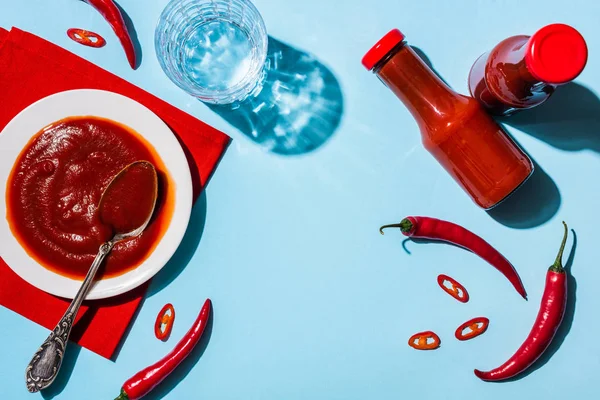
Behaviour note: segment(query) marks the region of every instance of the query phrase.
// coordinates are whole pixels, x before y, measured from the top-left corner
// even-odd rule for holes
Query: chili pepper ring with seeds
[[[175,310],[172,304],[168,303],[162,308],[156,318],[155,323],[154,329],[156,338],[160,340],[164,341],[168,340],[172,330],[174,324],[175,316]]]
[[[423,331],[425,332],[420,332],[413,335],[409,338],[408,344],[415,349],[420,350],[432,350],[436,349],[440,347],[441,341],[438,335],[431,331]]]
[[[463,303],[467,303],[469,301],[470,297],[468,292],[464,286],[454,279],[444,274],[440,274],[437,278],[437,282],[440,287],[444,291],[457,300]],[[450,283],[450,287],[446,286],[445,282]]]
[[[103,47],[106,43],[105,39],[97,33],[90,31],[78,28],[71,28],[67,30],[67,36],[72,40],[78,43],[89,47],[98,48]]]

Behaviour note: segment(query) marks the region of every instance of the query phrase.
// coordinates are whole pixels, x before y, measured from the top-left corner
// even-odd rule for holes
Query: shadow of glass
[[[577,245],[577,236],[574,230],[570,230],[573,235],[573,242],[571,251],[569,257],[564,265],[567,276],[567,303],[565,313],[561,324],[548,348],[532,366],[521,374],[505,381],[506,382],[516,381],[524,378],[536,371],[545,365],[560,348],[571,329],[574,319],[576,304],[576,297],[577,283],[572,273],[572,268]]]
[[[124,9],[120,5],[115,2],[116,6],[120,11],[122,15],[133,44],[136,55],[136,64],[134,69],[137,69],[141,64],[143,56],[142,48],[138,38],[138,34],[130,17]],[[117,41],[118,45],[121,46],[119,41]]]
[[[148,291],[147,296],[150,297],[161,291],[179,276],[179,275],[188,264],[195,253],[201,239],[203,233],[206,220],[207,204],[206,193],[203,191],[193,207],[189,223],[181,243],[177,250],[168,262],[152,280]]]
[[[557,213],[561,203],[561,196],[558,188],[556,184],[548,174],[532,159],[535,168],[533,174],[526,182],[504,201],[494,208],[487,211],[488,215],[498,222],[509,227],[519,229],[527,229],[541,225],[549,220]]]
[[[574,82],[558,88],[550,98],[543,104],[535,108],[518,113],[510,117],[502,118],[502,122],[515,127],[557,148],[568,151],[574,151],[590,149],[600,153],[600,98],[591,90],[580,84]]]
[[[146,400],[158,400],[162,399],[170,393],[180,382],[186,378],[206,350],[211,338],[213,328],[214,306],[202,337],[196,346],[184,361],[160,384],[151,392],[143,398]]]
[[[312,151],[323,145],[334,133],[339,125],[343,111],[343,96],[340,85],[333,73],[312,55],[296,49],[269,36],[265,81],[261,89],[244,100],[230,105],[206,105],[253,141],[276,154],[285,155],[298,155]]]

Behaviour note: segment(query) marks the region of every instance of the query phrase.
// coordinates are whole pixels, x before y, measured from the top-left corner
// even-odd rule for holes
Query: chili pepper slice
[[[467,303],[470,297],[465,287],[454,279],[444,274],[440,274],[437,278],[438,285],[447,293],[457,300],[463,303]],[[449,287],[445,285],[445,282],[449,282],[451,286]]]
[[[432,350],[436,349],[440,347],[441,341],[438,335],[431,331],[418,332],[409,338],[408,345],[418,350]],[[433,341],[428,342],[430,338]]]
[[[175,312],[174,308],[172,304],[168,303],[161,310],[157,316],[154,327],[155,335],[159,340],[166,341],[169,337],[171,333],[173,326],[175,318]]]
[[[463,341],[469,340],[481,335],[486,331],[489,325],[489,319],[485,317],[476,317],[464,323],[456,329],[455,334],[456,339]]]
[[[69,38],[78,43],[89,47],[98,48],[103,47],[106,43],[105,39],[97,33],[90,31],[78,28],[71,28],[67,30],[67,34]]]

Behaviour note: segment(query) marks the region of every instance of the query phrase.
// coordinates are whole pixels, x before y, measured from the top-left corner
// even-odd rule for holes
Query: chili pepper
[[[454,279],[444,274],[440,274],[437,278],[437,282],[440,287],[447,293],[453,297],[457,300],[463,303],[467,303],[470,297],[465,287]],[[449,282],[451,285],[451,287],[447,287],[444,282]]]
[[[106,43],[105,39],[97,33],[77,28],[71,28],[67,30],[67,34],[69,38],[76,42],[89,47],[98,48],[103,47]]]
[[[136,56],[134,46],[130,35],[127,29],[127,26],[119,9],[116,5],[113,0],[82,0],[96,9],[105,19],[109,23],[116,35],[118,37],[125,52],[129,63],[133,69],[135,69],[136,63]]]
[[[122,387],[120,395],[114,400],[137,400],[145,396],[167,377],[192,351],[202,336],[210,316],[211,308],[211,301],[207,298],[196,320],[190,329],[173,350],[162,359],[131,377]]]
[[[159,340],[166,341],[169,337],[173,327],[175,316],[175,312],[174,308],[172,304],[168,303],[161,310],[157,316],[154,327],[155,335]]]
[[[408,345],[418,350],[432,350],[436,349],[440,347],[441,341],[438,335],[431,331],[418,332],[409,338]],[[430,338],[433,341],[428,342]]]
[[[489,325],[489,319],[485,317],[476,317],[464,323],[456,329],[455,334],[456,339],[463,341],[469,340],[474,338],[484,333],[487,329]],[[465,333],[468,328],[469,332]]]
[[[567,225],[563,222],[565,231],[559,252],[554,263],[548,270],[546,278],[545,290],[542,296],[540,308],[532,329],[524,342],[512,357],[498,368],[485,372],[475,369],[474,372],[476,376],[485,381],[495,381],[504,380],[515,376],[527,369],[540,357],[550,344],[562,321],[566,307],[567,297],[567,276],[562,264],[562,258],[568,234]]]
[[[394,227],[400,228],[401,232],[408,237],[445,241],[454,244],[472,252],[482,258],[504,274],[516,289],[519,294],[526,299],[527,295],[519,276],[515,269],[509,261],[486,241],[472,232],[454,223],[433,218],[427,217],[415,217],[411,216],[404,219],[399,223],[382,226],[380,229],[382,235],[385,228]]]

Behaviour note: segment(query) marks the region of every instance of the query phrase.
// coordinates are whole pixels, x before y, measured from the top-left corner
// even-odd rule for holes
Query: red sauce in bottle
[[[456,93],[443,82],[404,41],[404,36],[399,30],[392,30],[377,43],[363,58],[363,65],[368,69],[374,71],[382,82],[396,94],[409,110],[419,125],[424,146],[481,208],[488,209],[494,207],[509,195],[531,175],[534,167],[527,155],[513,142],[496,122],[489,116],[475,99]]]
[[[498,115],[509,115],[517,111],[534,107],[546,101],[558,86],[574,80],[583,70],[587,61],[587,48],[585,40],[579,32],[570,26],[562,24],[553,24],[544,27],[531,36],[520,35],[510,37],[501,42],[489,52],[481,56],[474,64],[469,75],[469,88],[472,95],[492,113]]]
[[[129,128],[112,121],[95,117],[81,116],[57,121],[36,134],[22,151],[14,165],[8,180],[6,193],[7,219],[13,234],[31,257],[47,268],[59,274],[75,279],[83,279],[96,255],[101,244],[112,238],[114,228],[101,221],[98,212],[98,205],[103,192],[110,182],[124,167],[138,160],[147,160],[155,166],[158,173],[159,193],[153,218],[141,236],[117,244],[107,258],[104,267],[100,272],[103,278],[118,276],[138,266],[150,255],[164,234],[172,217],[174,204],[174,191],[164,164],[153,148],[140,135]]]

